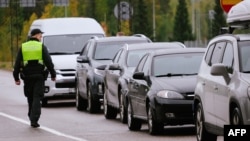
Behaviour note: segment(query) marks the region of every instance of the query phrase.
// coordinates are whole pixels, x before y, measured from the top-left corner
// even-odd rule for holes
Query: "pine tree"
[[[178,0],[177,10],[176,12],[174,24],[173,38],[171,40],[182,42],[184,43],[184,41],[193,40],[194,38],[192,34],[192,31],[191,26],[189,22],[189,16],[188,14],[186,0]]]
[[[150,38],[152,38],[152,26],[153,25],[149,24],[149,14],[147,10],[147,7],[144,1],[145,0],[135,0],[134,4],[133,2],[134,16],[133,14],[132,30],[134,34],[143,34]]]
[[[214,15],[214,19],[212,21],[212,37],[216,36],[220,34],[221,28],[227,26],[227,25],[225,17],[224,12],[220,5],[220,1],[219,0],[215,0],[215,4],[214,11],[215,11]]]

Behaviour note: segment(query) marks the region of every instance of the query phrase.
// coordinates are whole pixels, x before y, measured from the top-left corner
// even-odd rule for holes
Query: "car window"
[[[244,72],[249,73],[250,71],[250,54],[249,56],[250,52],[250,41],[243,41],[239,42],[239,54],[240,68],[241,72]]]
[[[130,67],[136,67],[142,57],[147,53],[153,51],[153,49],[146,49],[144,50],[140,49],[138,50],[131,50],[128,52],[127,59],[127,66]]]
[[[233,47],[232,43],[229,43],[229,41],[226,45],[222,61],[223,64],[231,68],[233,67],[233,62],[234,58],[233,51]]]
[[[214,49],[215,45],[216,44],[213,44],[209,46],[205,57],[205,60],[208,65],[211,65],[211,61],[210,63],[211,59],[212,53]]]
[[[135,71],[137,72],[141,72],[146,60],[148,56],[148,54],[147,54],[143,56],[139,62],[139,63]]]
[[[148,55],[148,53],[145,57],[145,62],[142,70],[146,76],[147,75],[149,74],[150,66],[151,68],[151,63],[150,59],[147,58],[149,58]]]
[[[215,48],[214,48],[211,60],[211,65],[217,63],[219,63],[221,61],[222,57],[222,55],[226,42],[218,42],[217,44],[216,42]]]
[[[115,63],[119,63],[118,62],[120,59],[121,53],[122,55],[123,50],[122,49],[118,51],[113,59],[114,64]]]
[[[81,56],[86,55],[87,55],[87,53],[89,49],[91,42],[89,40],[89,42],[85,44],[80,54]]]
[[[166,55],[157,56],[153,58],[152,74],[157,77],[164,76],[172,76],[181,75],[179,76],[186,75],[195,75],[198,73],[201,62],[202,59],[204,54],[202,53],[188,53],[184,54],[180,54]]]
[[[112,43],[113,44],[105,43],[100,43],[96,45],[94,53],[94,58],[92,59],[101,60],[111,60],[113,59],[115,55],[122,46],[122,44],[118,44]]]
[[[63,35],[49,36],[44,37],[43,41],[44,43],[47,47],[50,53],[58,52],[71,53],[78,53],[81,51],[82,47],[91,37],[96,36],[100,37],[103,35],[97,34],[71,34],[67,35]],[[61,48],[58,48],[59,47]]]

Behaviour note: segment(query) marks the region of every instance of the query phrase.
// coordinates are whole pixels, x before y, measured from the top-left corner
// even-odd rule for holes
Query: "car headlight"
[[[158,97],[170,99],[184,99],[184,96],[179,93],[178,93],[174,91],[162,90],[164,91],[159,91],[157,94]]]

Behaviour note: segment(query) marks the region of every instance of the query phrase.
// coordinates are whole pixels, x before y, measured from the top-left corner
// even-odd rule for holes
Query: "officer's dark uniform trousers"
[[[41,101],[44,95],[44,84],[45,86],[44,78],[43,74],[34,74],[26,76],[25,75],[24,82],[24,93],[27,98],[28,102],[28,115],[30,119],[31,122],[36,122],[39,120],[41,113]]]

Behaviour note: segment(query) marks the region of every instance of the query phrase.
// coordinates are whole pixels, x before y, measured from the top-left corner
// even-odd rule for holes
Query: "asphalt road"
[[[148,135],[148,130],[146,125],[143,125],[142,130],[134,132],[130,131],[129,130],[126,124],[122,124],[119,120],[119,116],[116,120],[106,120],[102,112],[95,114],[90,114],[84,111],[77,111],[74,104],[74,101],[56,101],[52,103],[49,103],[48,107],[42,107],[42,114],[39,122],[41,126],[40,128],[30,128],[29,121],[27,115],[27,106],[26,99],[23,94],[23,85],[19,86],[15,85],[11,72],[0,70],[0,125],[0,141],[71,141],[134,141],[132,140],[141,141],[185,141],[196,141],[193,125],[179,126],[167,126],[163,135],[154,136]],[[219,137],[217,141],[223,141],[223,137]]]

